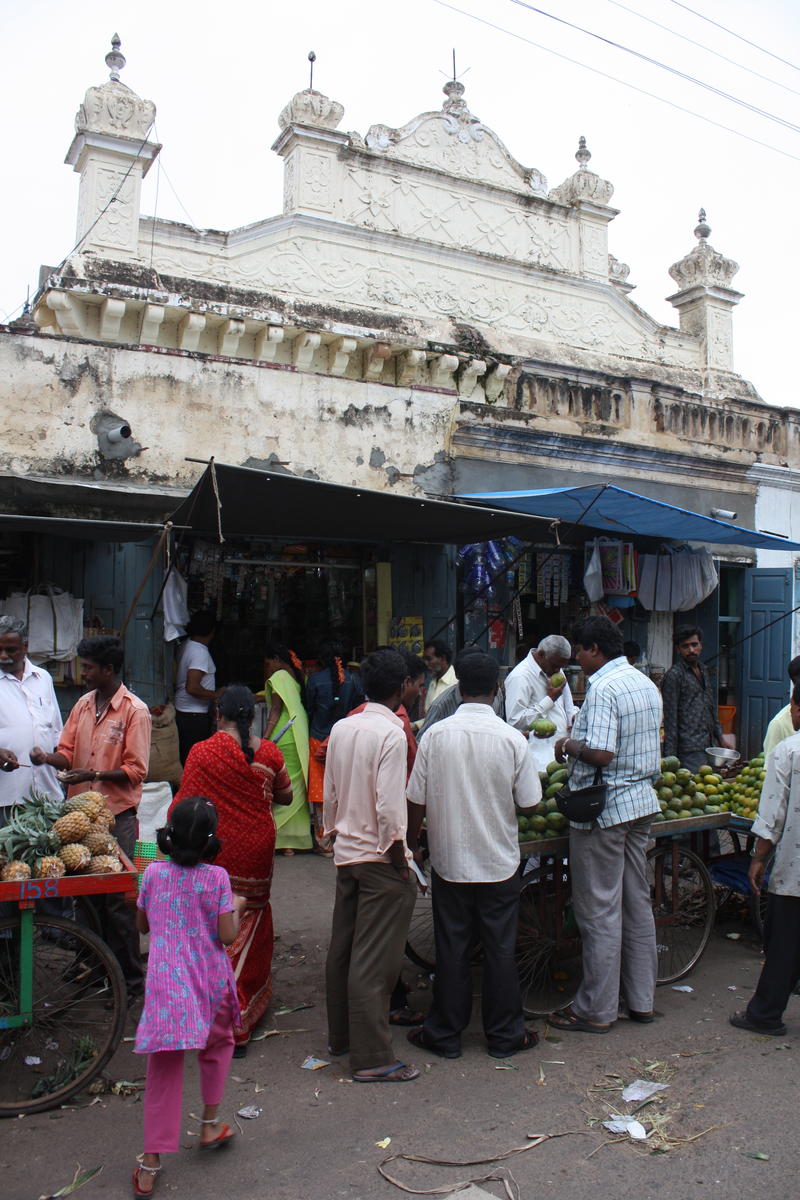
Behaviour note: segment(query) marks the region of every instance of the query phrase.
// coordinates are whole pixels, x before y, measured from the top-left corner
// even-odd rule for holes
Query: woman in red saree
[[[215,863],[227,869],[234,892],[244,896],[248,903],[240,915],[240,931],[235,941],[227,947],[234,971],[242,1017],[241,1028],[236,1035],[236,1057],[243,1056],[253,1028],[270,1005],[272,992],[273,925],[270,899],[276,832],[271,803],[288,804],[292,802],[292,787],[280,750],[272,742],[251,736],[254,707],[251,691],[240,684],[227,688],[217,702],[217,733],[192,747],[186,759],[181,786],[170,809],[188,796],[205,796],[212,800],[219,816],[217,834],[223,844]]]

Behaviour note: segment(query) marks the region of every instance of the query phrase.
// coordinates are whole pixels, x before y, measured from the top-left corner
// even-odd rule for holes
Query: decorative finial
[[[110,73],[110,80],[114,82],[120,82],[119,71],[125,67],[126,63],[126,57],[120,52],[121,42],[118,34],[114,33],[111,40],[112,50],[105,55],[105,62],[109,69]]]
[[[453,81],[457,81],[456,58],[456,52],[454,47],[452,53],[452,62],[453,70],[452,77]]]
[[[695,228],[694,233],[700,243],[704,244],[710,235],[711,229],[706,220],[706,211],[701,207],[698,217],[699,223]]]
[[[310,66],[309,90],[313,90],[313,76],[314,64],[316,60],[316,55],[312,49],[307,55]]]
[[[578,149],[575,154],[575,158],[579,164],[580,169],[587,169],[592,156],[586,145],[586,140],[585,136],[580,136]]]

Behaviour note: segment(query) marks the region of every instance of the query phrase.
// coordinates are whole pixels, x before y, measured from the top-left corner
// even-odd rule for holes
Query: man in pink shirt
[[[393,1052],[389,1022],[389,998],[399,973],[417,886],[409,867],[411,857],[405,842],[407,811],[405,796],[407,745],[402,723],[395,714],[409,672],[404,659],[395,649],[370,653],[361,669],[368,701],[363,710],[338,721],[331,732],[326,761],[323,813],[325,834],[333,837],[337,884],[326,976],[330,1052],[335,1055],[349,1053],[353,1078],[357,1082],[403,1082],[418,1078],[419,1070],[398,1060]]]
[[[63,772],[62,779],[68,786],[68,796],[92,789],[104,793],[107,806],[115,815],[114,835],[127,856],[132,858],[138,828],[136,812],[141,798],[143,781],[147,773],[150,749],[151,721],[147,706],[126,688],[119,677],[123,661],[123,648],[120,638],[105,635],[82,639],[77,648],[84,683],[91,690],[77,701],[67,720],[55,752],[49,754],[38,746],[31,751],[31,762],[38,764],[46,763]],[[143,971],[134,912],[121,897],[109,895],[96,900],[103,936],[117,957],[125,977],[130,1001],[141,995],[143,988]]]

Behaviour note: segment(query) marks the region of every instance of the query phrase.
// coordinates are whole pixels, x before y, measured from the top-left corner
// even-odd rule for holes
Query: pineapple
[[[91,820],[84,812],[76,811],[67,814],[59,818],[53,825],[53,831],[63,845],[80,842],[89,832],[91,828]]]
[[[90,864],[92,856],[90,850],[80,843],[63,844],[59,850],[58,855],[68,872],[77,872],[86,869]]]
[[[56,855],[50,855],[38,859],[34,871],[34,878],[59,878],[65,874],[66,868],[64,863],[61,858]]]
[[[104,829],[107,831],[114,826],[115,822],[114,816],[109,809],[104,808],[92,822],[95,827]]]
[[[95,791],[88,791],[74,796],[67,800],[63,807],[63,813],[82,812],[89,817],[90,821],[95,821],[105,809],[106,798],[102,793]]]
[[[83,844],[88,848],[93,856],[104,855],[117,856],[118,846],[116,840],[106,832],[104,828],[100,828],[95,823],[83,840]]]
[[[30,867],[25,863],[19,860],[13,860],[3,867],[0,873],[0,882],[17,882],[27,880],[31,877]]]
[[[120,861],[116,857],[109,855],[99,855],[91,858],[90,867],[90,872],[94,874],[109,873],[116,873],[121,872],[122,868]]]

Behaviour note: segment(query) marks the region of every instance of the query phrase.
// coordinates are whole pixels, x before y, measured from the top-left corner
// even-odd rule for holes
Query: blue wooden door
[[[760,751],[768,722],[787,702],[789,691],[787,668],[791,655],[792,571],[787,568],[754,568],[744,572],[744,619],[742,626],[744,640],[740,649],[741,676],[740,683],[741,708],[740,735],[742,753],[750,757]]]

